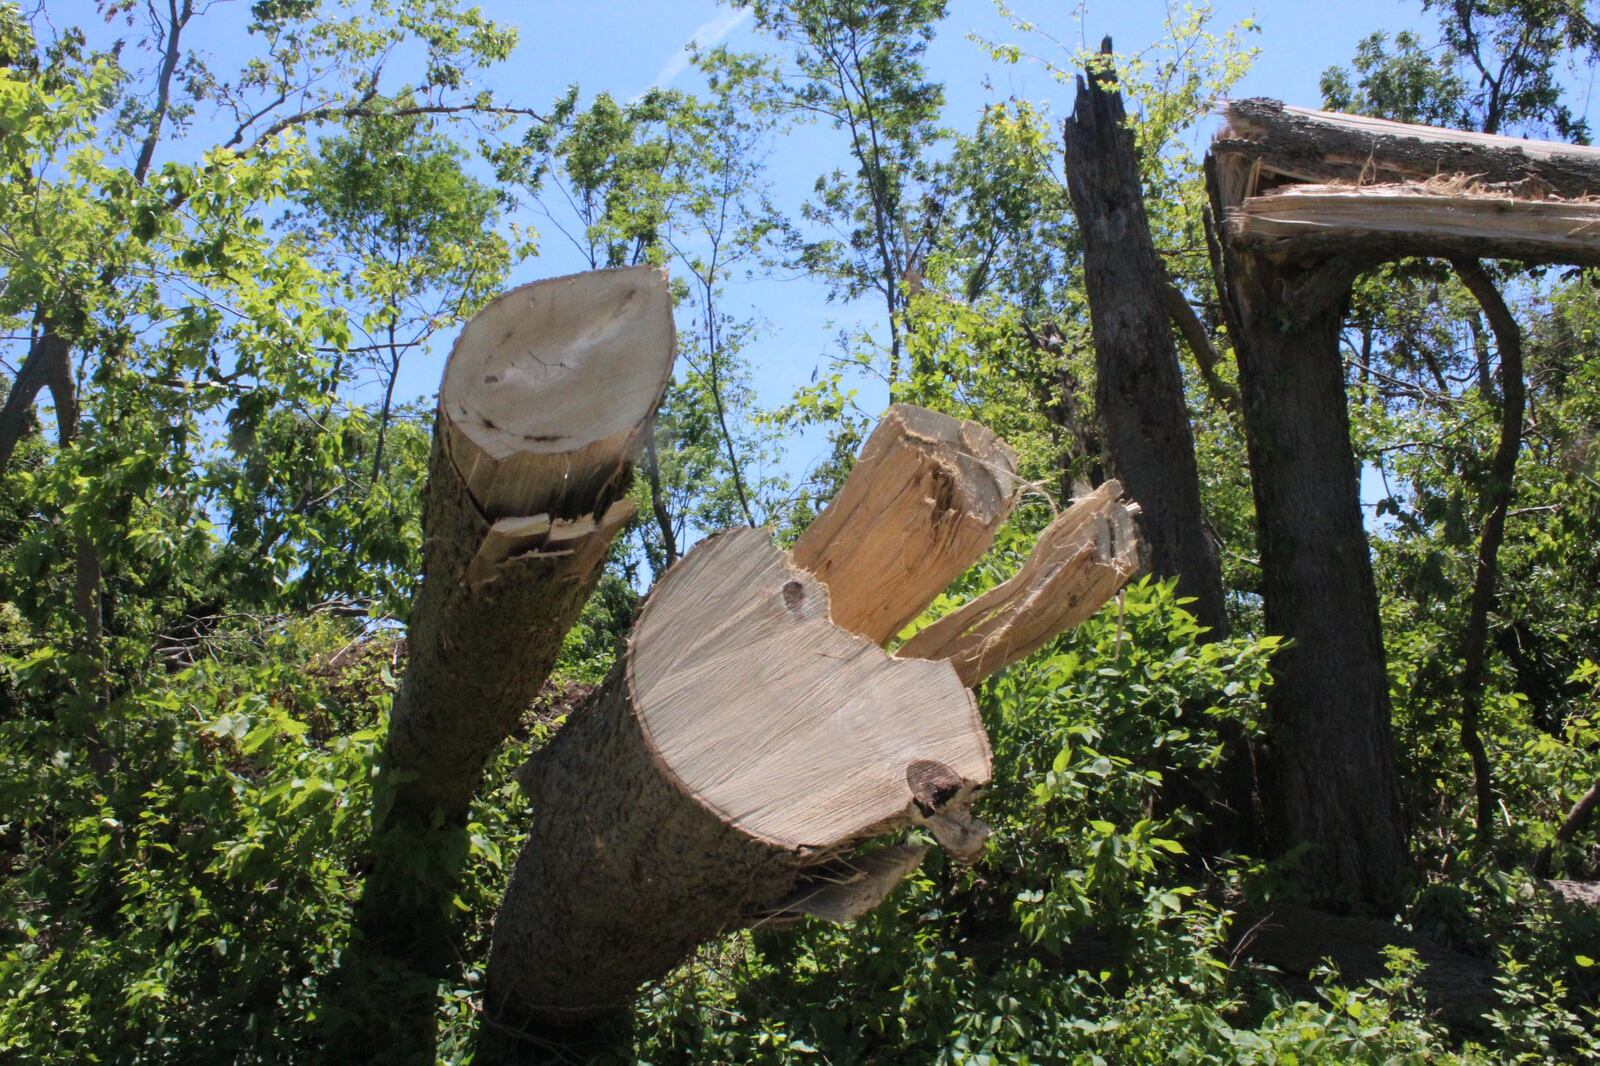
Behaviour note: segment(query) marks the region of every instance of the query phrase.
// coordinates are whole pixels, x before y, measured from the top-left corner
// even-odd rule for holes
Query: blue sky
[[[519,27],[521,41],[514,60],[495,72],[489,84],[500,94],[530,106],[541,106],[575,82],[587,98],[603,90],[627,101],[655,84],[694,89],[698,75],[687,63],[683,48],[692,38],[746,50],[767,46],[744,15],[709,0],[596,0],[580,5],[489,0],[482,5],[492,17]],[[969,131],[985,103],[1014,96],[1047,103],[1057,117],[1071,110],[1071,87],[1059,84],[1037,64],[998,65],[971,37],[1022,44],[1024,49],[1065,65],[1070,50],[1111,34],[1119,51],[1136,52],[1167,36],[1167,19],[1181,17],[1185,8],[1149,1],[1071,3],[1017,0],[1010,7],[1060,43],[1017,33],[991,0],[954,0],[925,63],[946,86],[948,126]],[[1238,96],[1265,95],[1315,107],[1321,101],[1317,81],[1325,67],[1348,62],[1358,40],[1374,30],[1427,29],[1431,22],[1418,3],[1348,0],[1342,3],[1288,3],[1262,8],[1249,3],[1217,2],[1212,25],[1217,31],[1251,18],[1260,29],[1247,38],[1261,50],[1255,66],[1239,87]],[[759,398],[764,405],[779,405],[829,359],[837,331],[881,324],[878,303],[827,304],[820,286],[804,280],[767,280],[730,285],[728,309],[764,320],[766,330],[748,351]],[[778,140],[769,163],[779,204],[793,213],[821,169],[841,165],[845,145],[835,131],[813,126]],[[515,268],[517,282],[569,272],[585,266],[557,233],[546,232],[539,256]],[[442,367],[442,352],[409,361],[397,394],[410,397],[432,394]],[[820,440],[801,438],[785,464],[796,474],[821,454]],[[860,406],[873,413],[885,403],[882,390],[863,383]],[[1206,121],[1194,136],[1208,139],[1216,123]]]
[[[683,52],[690,39],[742,49],[766,48],[747,16],[710,0],[589,0],[583,3],[519,0],[477,0],[492,18],[518,28],[521,41],[511,61],[490,72],[484,83],[506,102],[544,109],[571,84],[579,84],[586,100],[603,91],[622,101],[632,99],[655,84],[694,90],[699,80]],[[1073,49],[1094,45],[1109,33],[1122,53],[1139,52],[1167,36],[1167,22],[1183,18],[1186,8],[1150,0],[1010,1],[1015,14],[1037,25],[1048,36],[1019,34],[991,0],[950,0],[949,13],[926,57],[926,66],[946,85],[946,125],[968,131],[985,104],[1015,96],[1043,105],[1058,119],[1072,107],[1072,86],[1058,83],[1036,63],[1002,65],[970,37],[1013,43],[1065,66]],[[1281,3],[1261,6],[1239,0],[1216,0],[1211,27],[1219,32],[1249,18],[1257,28],[1247,39],[1260,50],[1254,66],[1235,90],[1237,96],[1268,96],[1315,107],[1320,101],[1319,76],[1330,65],[1348,63],[1359,40],[1374,31],[1414,30],[1431,42],[1437,25],[1418,0],[1355,0]],[[759,319],[764,328],[747,352],[761,405],[783,404],[833,353],[840,330],[883,332],[878,303],[828,304],[822,287],[801,277],[740,282],[730,285],[724,304],[732,314]],[[820,171],[845,164],[845,144],[839,132],[813,125],[782,136],[774,144],[768,165],[777,204],[793,216]],[[561,235],[545,227],[539,253],[514,268],[510,284],[569,273],[585,266]],[[397,383],[396,399],[432,398],[452,336],[440,337],[434,351],[410,356]],[[229,47],[241,34],[249,6],[240,0],[215,12],[208,43],[219,70],[236,66]],[[82,22],[95,37],[119,32],[96,19],[92,0],[55,0],[48,5],[56,23]],[[791,442],[782,466],[797,475],[821,455],[821,440],[803,436]],[[1593,73],[1583,73],[1584,83],[1571,86],[1574,109],[1588,114]],[[885,402],[884,389],[864,384],[859,404],[874,414]],[[1210,119],[1192,133],[1197,149],[1210,137],[1218,122]],[[1377,481],[1369,476],[1369,498],[1379,493]],[[196,144],[209,135],[197,128]]]

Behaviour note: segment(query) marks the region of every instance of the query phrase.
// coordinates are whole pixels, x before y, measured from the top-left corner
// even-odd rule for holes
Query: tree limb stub
[[[791,554],[795,564],[815,574],[829,587],[834,623],[881,645],[889,641],[991,545],[995,533],[1011,510],[1021,484],[1016,475],[1016,454],[996,434],[979,424],[902,403],[889,408],[863,448],[856,465],[835,498],[796,541]]]
[[[949,660],[969,688],[1040,648],[1051,639],[1087,619],[1139,572],[1139,543],[1134,522],[1138,507],[1122,501],[1122,485],[1113,480],[1073,504],[1041,533],[1030,556],[1016,575],[954,612],[919,631],[896,652],[902,658]]]

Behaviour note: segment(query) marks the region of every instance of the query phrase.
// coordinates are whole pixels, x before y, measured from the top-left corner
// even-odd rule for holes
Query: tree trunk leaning
[[[599,695],[573,716],[522,777],[537,816],[495,922],[479,1062],[519,1061],[521,1039],[577,1037],[621,1012],[640,983],[665,974],[701,943],[721,933],[783,916],[801,902],[806,874],[848,859],[859,844],[917,821],[920,797],[933,814],[951,802],[965,805],[990,776],[990,754],[973,698],[947,663],[892,659],[874,643],[830,623],[828,587],[792,563],[764,530],[737,530],[702,543],[664,575],[635,625],[619,668]],[[940,781],[935,793],[919,797],[913,786],[929,773]]]
[[[670,297],[662,271],[647,267],[590,273],[535,283],[499,296],[468,323],[451,353],[442,385],[424,517],[424,576],[408,629],[408,666],[395,698],[375,789],[372,858],[330,1021],[333,1047],[350,1061],[431,1061],[434,984],[456,959],[451,902],[467,845],[465,827],[469,806],[488,760],[519,720],[554,664],[565,636],[599,577],[608,546],[630,517],[631,458],[670,378],[674,349]]]

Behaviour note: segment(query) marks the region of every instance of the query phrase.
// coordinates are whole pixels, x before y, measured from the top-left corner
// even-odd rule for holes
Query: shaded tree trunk
[[[1501,361],[1501,417],[1500,434],[1482,495],[1484,516],[1465,631],[1462,639],[1459,690],[1462,701],[1460,728],[1462,740],[1473,766],[1477,833],[1480,847],[1491,847],[1494,836],[1494,805],[1492,771],[1481,733],[1481,716],[1486,669],[1488,617],[1494,605],[1499,566],[1499,549],[1504,536],[1506,518],[1514,495],[1514,474],[1521,443],[1525,400],[1521,330],[1483,266],[1475,260],[1456,260],[1453,268],[1479,303],[1494,334]],[[1492,403],[1492,395],[1486,393],[1484,398]]]
[[[1143,205],[1135,147],[1120,94],[1104,85],[1106,73],[1091,71],[1087,80],[1080,77],[1074,113],[1064,125],[1068,185],[1085,246],[1085,277],[1095,344],[1097,375],[1096,401],[1108,471],[1142,507],[1141,524],[1153,574],[1178,577],[1181,593],[1195,597],[1194,614],[1219,637],[1227,628],[1219,559],[1205,527],[1193,441],[1167,306],[1169,284],[1153,243]]]
[[[1173,326],[1201,333],[1190,341],[1213,389],[1221,384],[1206,356],[1214,354],[1199,322],[1167,276],[1155,248],[1143,202],[1136,147],[1120,93],[1110,86],[1108,71],[1091,68],[1078,81],[1074,112],[1064,125],[1066,174],[1085,249],[1085,278],[1095,345],[1097,379],[1096,404],[1107,466],[1143,510],[1140,523],[1152,574],[1178,578],[1179,593],[1195,599],[1190,608],[1212,641],[1227,636],[1228,624],[1219,557],[1204,517],[1194,445]],[[1250,742],[1239,729],[1224,729],[1227,756],[1220,772],[1220,799],[1210,801],[1195,783],[1166,765],[1163,803],[1209,811],[1202,847],[1209,854],[1253,846],[1257,788]],[[1184,713],[1191,726],[1203,727],[1203,708],[1189,706]],[[1101,52],[1110,55],[1109,37]]]
[[[1266,628],[1292,641],[1274,657],[1270,731],[1271,751],[1269,827],[1279,852],[1302,842],[1311,845],[1300,866],[1304,885],[1323,901],[1383,904],[1393,900],[1409,863],[1395,767],[1387,676],[1374,581],[1359,499],[1359,470],[1350,439],[1339,334],[1357,264],[1335,259],[1312,268],[1283,267],[1231,248],[1225,256],[1225,298],[1236,352],[1256,514]]]

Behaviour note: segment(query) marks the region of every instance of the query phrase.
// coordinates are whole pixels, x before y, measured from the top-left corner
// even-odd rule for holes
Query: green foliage
[[[144,72],[125,57],[164,52],[125,0],[100,4],[124,49],[0,3],[0,308],[15,368],[49,336],[68,346],[72,385],[27,407],[0,501],[0,1055],[22,1062],[306,1062],[364,870],[373,766],[406,649],[398,634],[419,570],[433,403],[394,395],[401,361],[425,357],[536,249],[522,209],[591,265],[668,264],[675,279],[681,362],[632,493],[641,515],[564,644],[558,671],[491,768],[467,826],[459,968],[439,991],[440,1059],[468,1061],[491,920],[532,816],[512,773],[611,668],[650,579],[704,534],[746,522],[801,529],[849,468],[873,417],[860,393],[875,376],[902,399],[983,421],[1014,444],[1033,492],[986,557],[920,620],[952,610],[1018,567],[1055,502],[1096,473],[1092,365],[1077,232],[1059,174],[1057,116],[1046,101],[1011,98],[953,117],[927,55],[947,5],[839,0],[749,0],[774,55],[696,54],[697,91],[652,90],[629,102],[572,88],[542,117],[500,105],[473,82],[512,51],[514,33],[449,0],[251,3],[248,50],[227,71],[196,47],[211,8],[178,0],[180,63]],[[1186,367],[1207,512],[1224,556],[1235,638],[1208,641],[1169,584],[1142,581],[1076,631],[985,684],[979,700],[995,754],[990,851],[968,870],[936,854],[882,908],[853,925],[749,929],[715,943],[636,1002],[637,1053],[646,1062],[1234,1063],[1586,1061],[1597,1057],[1597,920],[1556,906],[1524,868],[1600,770],[1600,624],[1592,607],[1600,587],[1600,299],[1587,275],[1507,274],[1525,334],[1530,399],[1486,667],[1483,726],[1504,821],[1494,853],[1471,851],[1471,772],[1459,749],[1456,669],[1502,395],[1493,340],[1474,305],[1437,265],[1403,264],[1362,282],[1349,322],[1351,428],[1364,462],[1385,481],[1372,537],[1418,882],[1397,920],[1496,969],[1498,1004],[1473,1032],[1448,1031],[1423,997],[1417,959],[1394,952],[1384,977],[1283,980],[1240,954],[1241,910],[1284,894],[1294,860],[1201,852],[1226,734],[1261,735],[1275,638],[1260,626],[1249,478],[1237,418]],[[1587,129],[1561,93],[1561,64],[1594,59],[1596,34],[1583,4],[1517,1],[1438,4],[1440,38],[1374,32],[1322,83],[1328,104],[1396,118],[1583,138]],[[1205,8],[1170,13],[1162,43],[1109,57],[1075,52],[1038,61],[1066,87],[1087,63],[1128,95],[1155,241],[1233,375],[1212,299],[1196,158],[1198,124],[1254,60],[1250,22],[1219,31]],[[780,409],[764,411],[751,381],[762,322],[732,311],[738,281],[778,269],[805,274],[823,296],[881,301],[879,321],[840,332],[836,361]],[[766,157],[791,123],[813,119],[837,137],[807,202],[786,212],[767,186]],[[1592,827],[1551,854],[1563,876],[1600,877]],[[783,453],[824,436],[825,460],[793,486]],[[987,42],[997,64],[1034,60],[1020,44]]]

